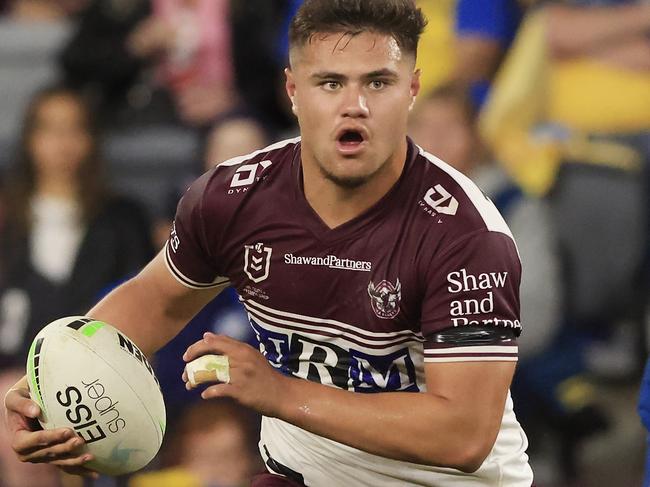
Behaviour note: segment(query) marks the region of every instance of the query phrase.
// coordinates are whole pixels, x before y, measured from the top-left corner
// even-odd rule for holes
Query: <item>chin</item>
[[[325,173],[326,178],[328,179],[338,186],[342,188],[349,189],[354,189],[362,186],[370,180],[371,176],[362,175],[358,176],[354,176],[348,175],[342,176],[329,173]]]

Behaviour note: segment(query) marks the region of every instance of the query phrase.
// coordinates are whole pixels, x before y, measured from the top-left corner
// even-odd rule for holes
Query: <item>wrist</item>
[[[281,419],[287,421],[291,415],[291,411],[295,408],[295,386],[299,379],[286,376],[278,371],[273,388],[270,390],[271,396],[270,406],[267,411],[261,411],[266,416]]]

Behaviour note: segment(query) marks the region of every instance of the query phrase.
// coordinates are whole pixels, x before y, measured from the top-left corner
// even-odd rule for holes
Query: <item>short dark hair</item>
[[[402,50],[416,55],[419,38],[427,23],[421,9],[417,7],[414,0],[305,0],[297,12],[290,25],[289,32],[289,47],[301,46],[310,41],[315,34],[327,32],[342,32],[354,36],[366,31],[370,31],[392,36],[396,41]]]

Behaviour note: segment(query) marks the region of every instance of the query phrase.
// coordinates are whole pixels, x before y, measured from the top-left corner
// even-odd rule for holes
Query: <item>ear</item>
[[[284,72],[286,77],[285,88],[288,96],[291,101],[292,106],[292,110],[296,115],[297,111],[297,107],[295,99],[296,86],[293,74],[290,68],[285,68]]]
[[[421,75],[421,71],[422,70],[418,69],[414,71],[411,81],[410,92],[412,98],[409,107],[409,111],[411,111],[415,105],[416,99],[421,87],[420,80]]]

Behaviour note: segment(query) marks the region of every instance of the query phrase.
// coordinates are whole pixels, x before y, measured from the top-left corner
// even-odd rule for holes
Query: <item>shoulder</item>
[[[258,183],[272,172],[276,171],[280,167],[289,165],[300,148],[300,137],[280,141],[252,153],[236,157],[219,163],[197,180],[194,186],[206,195],[208,204],[215,201],[225,204],[238,201]]]
[[[183,219],[187,221],[202,222],[208,220],[213,223],[212,227],[223,226],[227,224],[242,205],[246,199],[258,193],[257,190],[264,181],[274,173],[281,173],[282,169],[290,166],[296,152],[300,150],[300,137],[281,141],[254,152],[219,163],[195,180],[187,190],[179,203],[176,214],[176,220]]]
[[[469,178],[438,158],[415,145],[418,152],[415,158],[413,183],[417,185],[418,203],[419,208],[429,215],[427,225],[450,244],[473,234],[487,232],[501,233],[514,240],[511,232],[503,217],[490,199]]]

